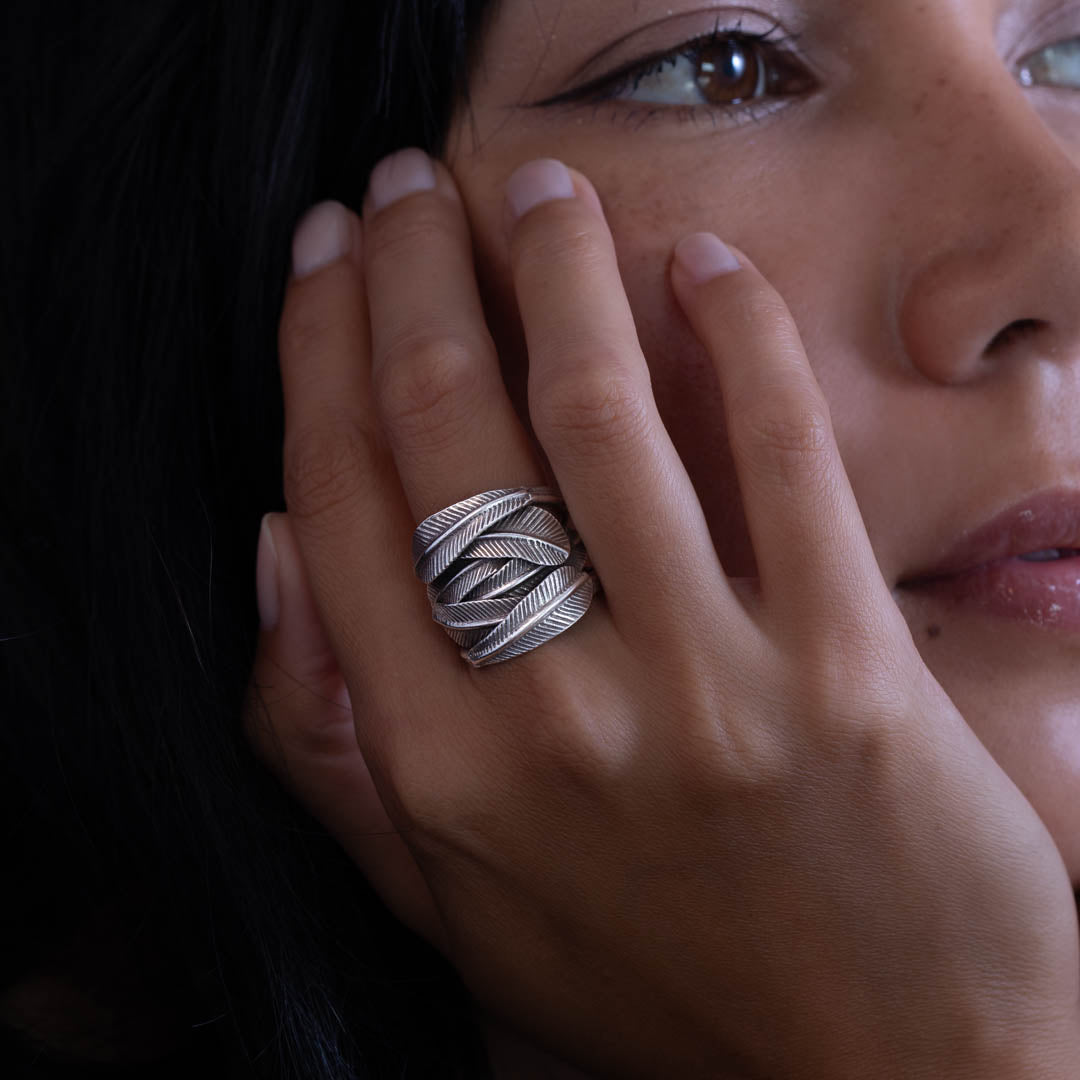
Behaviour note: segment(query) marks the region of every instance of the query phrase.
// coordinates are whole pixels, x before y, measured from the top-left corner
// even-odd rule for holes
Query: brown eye
[[[733,107],[764,99],[798,95],[812,91],[817,83],[795,57],[775,41],[733,32],[723,32],[687,45],[671,53],[625,71],[619,76],[576,92],[572,97],[684,106],[701,105],[718,108]]]
[[[749,112],[755,103],[772,108],[784,103],[776,99],[804,96],[813,92],[818,86],[816,79],[785,44],[794,39],[771,37],[775,29],[766,35],[754,35],[735,30],[721,31],[689,42],[666,54],[632,64],[617,73],[542,102],[538,106],[578,103],[624,102],[630,104],[693,107]]]
[[[702,94],[708,103],[714,105],[733,105],[759,96],[765,89],[762,77],[764,70],[756,45],[732,38],[702,47],[698,56],[696,81]]]

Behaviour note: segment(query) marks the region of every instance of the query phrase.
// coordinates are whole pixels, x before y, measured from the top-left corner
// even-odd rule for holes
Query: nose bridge
[[[909,228],[901,267],[899,321],[904,348],[913,364],[933,379],[954,384],[979,371],[984,354],[1005,328],[1016,323],[1041,326],[1075,358],[1080,349],[1080,146],[1068,146],[1039,113],[1029,95],[995,55],[966,54],[960,58],[927,49],[921,93],[907,93],[908,107],[895,113],[900,168],[897,197],[923,209],[919,215],[903,214]]]
[[[961,66],[954,56],[950,72],[935,71],[932,91],[923,91],[921,115],[913,115],[911,137],[925,141],[934,154],[923,156],[924,161],[938,160],[925,180],[950,201],[948,211],[955,225],[963,225],[966,215],[974,225],[985,227],[985,206],[990,205],[1000,223],[1023,227],[1045,210],[1055,215],[1075,201],[1080,173],[1080,144],[1070,149],[1048,126],[1018,82],[1000,61]],[[913,162],[922,155],[912,154]]]

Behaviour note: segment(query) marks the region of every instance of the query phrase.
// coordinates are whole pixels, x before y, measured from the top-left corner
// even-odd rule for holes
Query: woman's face
[[[457,116],[446,153],[472,218],[489,320],[515,397],[523,412],[526,363],[503,234],[503,184],[517,166],[535,157],[556,156],[591,179],[605,207],[661,412],[696,486],[727,574],[752,577],[755,567],[725,431],[717,378],[666,283],[672,249],[685,234],[706,229],[744,249],[787,301],[830,407],[838,443],[881,569],[925,661],[991,752],[1033,803],[1057,840],[1076,887],[1080,871],[1080,558],[1058,566],[1013,562],[1008,577],[965,598],[904,585],[938,563],[970,530],[1047,488],[1071,490],[1080,537],[1080,41],[1080,1],[1034,0],[756,0],[754,7],[692,0],[501,0],[487,32],[472,83],[472,107]],[[643,65],[652,74],[599,86],[602,77],[668,52],[671,61]]]

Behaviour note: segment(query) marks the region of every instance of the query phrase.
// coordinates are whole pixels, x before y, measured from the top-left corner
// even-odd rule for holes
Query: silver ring
[[[492,490],[461,501],[426,518],[414,531],[412,551],[416,575],[426,585],[434,619],[461,648],[461,656],[477,668],[512,659],[536,648],[568,629],[586,613],[599,586],[582,542],[573,527],[564,500],[551,488],[524,488]]]

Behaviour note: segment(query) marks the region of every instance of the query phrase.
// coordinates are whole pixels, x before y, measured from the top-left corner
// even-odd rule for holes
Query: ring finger
[[[513,409],[500,372],[495,348],[486,326],[473,267],[470,233],[460,197],[448,170],[418,149],[407,149],[384,160],[374,169],[364,205],[365,231],[364,254],[373,346],[372,379],[379,413],[391,446],[406,497],[417,521],[457,501],[491,489],[545,484],[544,472]]]

